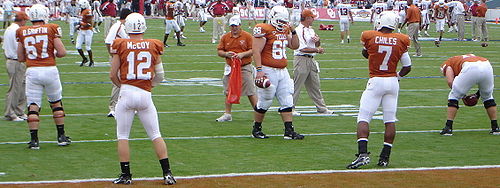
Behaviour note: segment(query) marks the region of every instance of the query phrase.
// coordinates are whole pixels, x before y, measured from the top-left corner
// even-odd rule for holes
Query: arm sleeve
[[[152,81],[152,85],[155,86],[162,82],[164,78],[164,73],[163,64],[161,63],[159,63],[155,65],[155,75]]]
[[[403,67],[407,67],[411,66],[412,62],[411,63],[411,59],[408,52],[406,52],[402,54],[400,61],[401,62]]]

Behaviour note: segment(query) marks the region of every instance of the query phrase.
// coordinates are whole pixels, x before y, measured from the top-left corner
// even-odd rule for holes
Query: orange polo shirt
[[[406,18],[408,23],[417,23],[421,22],[421,13],[418,7],[413,4],[406,10]]]
[[[223,35],[217,48],[219,50],[226,51],[224,52],[232,51],[236,53],[239,53],[247,51],[251,49],[252,49],[252,35],[245,31],[241,30],[241,31],[240,35],[236,38],[232,37],[231,31]],[[249,64],[253,61],[251,55],[250,57],[246,57],[242,58],[242,66],[245,65]],[[225,58],[228,65],[232,65],[232,62],[231,58]]]
[[[483,3],[479,5],[476,10],[477,12],[477,17],[485,17],[487,10],[488,9],[486,4],[484,3]]]

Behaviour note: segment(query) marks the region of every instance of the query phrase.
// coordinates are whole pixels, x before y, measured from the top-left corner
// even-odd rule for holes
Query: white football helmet
[[[145,17],[138,13],[132,13],[126,17],[125,22],[125,31],[130,34],[140,34],[145,32],[147,28],[146,25]]]
[[[49,9],[43,5],[41,4],[34,4],[30,9],[28,13],[29,18],[30,16],[31,21],[42,21],[47,22],[49,17]]]
[[[396,27],[397,26],[399,17],[395,12],[391,11],[385,11],[381,13],[377,23],[377,30],[379,30],[383,28],[384,27],[394,30]]]
[[[88,0],[79,0],[78,4],[81,9],[89,9],[91,8],[90,4]]]
[[[286,8],[283,6],[276,6],[272,8],[269,14],[270,14],[270,24],[274,26],[278,31],[282,31],[283,30],[288,26],[289,18],[289,14],[287,8]]]

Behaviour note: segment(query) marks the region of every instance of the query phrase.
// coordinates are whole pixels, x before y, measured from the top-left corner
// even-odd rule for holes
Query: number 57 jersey
[[[370,77],[393,77],[397,76],[396,74],[397,64],[400,60],[403,54],[407,52],[410,45],[410,39],[408,35],[397,33],[383,33],[378,31],[370,30],[368,31],[364,31],[361,36],[361,42],[367,51],[369,55],[369,71]]]
[[[159,61],[160,57],[163,53],[163,43],[156,39],[114,39],[110,53],[118,55],[119,59],[120,59],[119,76],[121,83],[131,85],[145,90],[151,93],[152,85],[152,80],[155,75],[155,66]]]
[[[27,68],[28,67],[55,66],[56,65],[54,53],[54,38],[60,38],[62,34],[61,29],[57,24],[43,24],[45,25],[31,26],[24,26],[20,28],[16,31],[16,37],[17,41],[23,44],[25,49],[26,61]]]

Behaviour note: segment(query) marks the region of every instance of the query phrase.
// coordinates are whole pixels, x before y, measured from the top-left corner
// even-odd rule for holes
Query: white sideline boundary
[[[316,174],[341,173],[366,173],[389,172],[419,171],[442,170],[456,170],[477,169],[481,169],[500,168],[500,165],[478,165],[476,166],[452,166],[430,167],[404,168],[371,169],[347,170],[321,170],[299,171],[278,171],[262,172],[240,173],[215,174],[207,175],[181,176],[177,176],[176,179],[180,180],[184,179],[186,180],[190,179],[209,178],[237,177],[246,176],[253,176],[276,175],[293,175]],[[110,182],[116,178],[97,178],[95,179],[84,179],[62,180],[38,181],[20,181],[0,182],[0,185],[17,184],[37,184],[60,183],[74,183],[97,182],[108,181]],[[135,181],[141,181],[162,180],[164,177],[145,177],[141,178],[134,178]]]
[[[164,140],[192,140],[211,139],[215,139],[238,138],[252,138],[251,135],[228,135],[226,136],[205,136],[183,137],[163,137]],[[335,132],[331,133],[319,133],[301,134],[307,136],[321,136],[344,135],[356,135],[356,132]],[[72,141],[72,143],[93,143],[115,142],[117,139],[108,139],[106,140],[86,140]],[[438,133],[442,130],[422,130],[418,131],[395,131],[399,134],[424,133]],[[488,131],[491,129],[454,129],[453,132],[473,132]],[[28,142],[0,142],[0,145],[8,145],[25,144]],[[129,141],[139,141],[150,140],[149,138],[130,138]],[[266,135],[272,137],[282,137],[282,134],[276,134],[272,135]],[[57,141],[40,141],[40,143],[57,143]],[[384,132],[370,132],[370,134],[384,134]]]

